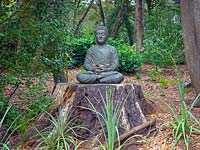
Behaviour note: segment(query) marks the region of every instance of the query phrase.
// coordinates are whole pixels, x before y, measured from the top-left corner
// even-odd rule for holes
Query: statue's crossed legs
[[[116,84],[122,82],[124,78],[122,74],[116,71],[104,72],[98,74],[91,71],[86,71],[79,73],[77,76],[77,80],[81,83],[89,84],[94,83],[109,83],[107,84],[111,83]]]

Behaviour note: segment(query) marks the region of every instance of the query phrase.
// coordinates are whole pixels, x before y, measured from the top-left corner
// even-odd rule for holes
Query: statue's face
[[[96,39],[97,43],[101,45],[102,44],[106,43],[108,36],[105,30],[97,30],[96,33]]]

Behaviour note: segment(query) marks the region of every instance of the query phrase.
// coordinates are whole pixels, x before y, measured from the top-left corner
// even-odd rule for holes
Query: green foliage
[[[126,44],[121,40],[117,40],[109,39],[108,43],[114,47],[115,47],[118,53],[119,59],[119,69],[120,71],[133,72],[139,67],[142,65],[143,61],[142,62],[142,57],[140,53],[136,51],[136,50],[134,46],[131,47]],[[87,35],[89,36],[84,36],[77,39],[73,39],[68,42],[68,47],[70,50],[70,56],[72,59],[69,63],[69,67],[74,67],[78,66],[83,65],[85,57],[86,54],[88,49],[93,45],[95,44],[95,40],[93,35]]]
[[[160,88],[165,89],[163,88],[167,88],[170,84],[177,84],[178,82],[178,80],[166,79],[165,80],[162,76],[159,81],[160,83]]]
[[[2,126],[6,116],[10,109],[11,109],[12,105],[10,105],[5,109],[4,113],[1,118],[0,125],[0,129]]]
[[[143,61],[142,56],[137,50],[136,52],[136,47],[134,46],[129,46],[126,44],[121,40],[116,40],[111,39],[109,40],[109,44],[110,44],[115,47],[118,53],[119,61],[119,69],[120,71],[133,72],[143,64]]]
[[[71,61],[69,61],[68,67],[72,67],[71,68],[83,65],[87,51],[91,46],[95,44],[95,41],[94,36],[93,36],[87,35],[89,36],[84,36],[77,39],[78,38],[69,39],[68,42],[69,54],[71,58]]]
[[[12,104],[6,104],[7,106],[3,112],[0,112],[3,114],[0,121],[0,129],[3,125],[4,122],[6,125],[6,131],[2,138],[1,140],[0,138],[0,149],[4,150],[5,149],[10,149],[9,146],[9,138],[16,132],[19,134],[21,142],[25,142],[26,139],[27,141],[27,136],[28,130],[30,126],[30,122],[36,114],[40,113],[42,111],[47,110],[43,103],[40,102],[39,104],[31,104],[32,107],[29,107],[27,111],[25,112],[21,111],[23,110],[18,109]],[[47,99],[44,100],[47,101]],[[7,100],[6,103],[8,103]],[[33,110],[31,109],[34,108]],[[49,109],[49,106],[48,107]],[[33,111],[35,112],[32,112]]]
[[[31,121],[33,121],[35,116],[40,113],[44,110],[49,110],[49,109],[52,104],[52,102],[53,98],[45,97],[41,97],[39,98],[34,100],[30,102],[27,102],[27,104],[21,104],[21,108],[26,107],[25,110],[22,110],[18,108],[14,107],[10,111],[10,113],[6,116],[8,116],[7,120],[7,124],[10,125],[17,116],[22,113],[21,117],[17,120],[11,129],[11,130],[15,128],[21,124],[22,126],[17,130],[20,135],[22,136],[22,141],[25,134],[31,124]]]
[[[20,116],[19,114],[15,119],[10,125],[10,126],[7,127],[5,132],[3,136],[0,140],[0,149],[3,150],[10,150],[9,143],[9,139],[13,134],[21,125],[17,126],[14,130],[11,131],[11,129],[13,126],[13,125]],[[3,116],[0,121],[0,128],[2,128],[3,124],[5,121],[8,114],[12,108],[14,106],[11,104],[9,104],[4,113]]]
[[[21,104],[22,109],[24,106],[26,110],[23,110],[14,106],[12,107],[7,115],[6,120],[7,126],[11,127],[10,128],[10,131],[14,131],[16,130],[20,137],[21,142],[24,143],[27,138],[28,129],[30,128],[31,122],[32,121],[33,121],[35,116],[40,113],[43,112],[43,109],[48,110],[52,101],[51,99],[43,97],[42,97],[39,99],[31,102],[27,102],[30,104],[22,105]],[[43,99],[42,101],[40,100]],[[21,117],[18,117],[19,116]]]
[[[141,79],[141,74],[137,72],[135,75],[136,79]]]
[[[57,117],[52,116],[52,115],[47,112],[46,112],[50,118],[51,126],[50,126],[46,128],[41,131],[38,131],[38,135],[41,137],[40,140],[39,145],[38,143],[37,149],[56,150],[62,150],[60,149],[71,150],[72,148],[75,150],[76,150],[78,146],[76,136],[77,136],[74,130],[78,128],[82,128],[80,126],[76,126],[72,125],[69,112],[65,112],[63,113],[61,109],[59,109],[59,113]]]
[[[173,130],[172,132],[174,140],[174,146],[178,143],[181,138],[183,138],[187,150],[189,149],[189,144],[191,135],[194,133],[200,133],[200,123],[196,117],[192,114],[192,110],[197,102],[200,100],[200,92],[198,95],[194,100],[189,109],[187,109],[184,98],[184,86],[183,81],[179,81],[178,85],[179,93],[179,98],[181,105],[181,111],[179,116],[179,114],[175,107],[167,103],[166,104],[170,109],[173,115],[173,119],[166,124],[170,124]],[[193,122],[190,123],[189,120],[191,118]]]
[[[17,131],[21,136],[22,140],[25,139],[26,133],[31,121],[35,116],[44,110],[48,110],[52,103],[52,98],[47,95],[44,91],[45,83],[44,85],[44,80],[41,75],[47,72],[57,75],[61,68],[65,68],[67,65],[67,59],[66,37],[69,33],[69,25],[66,21],[68,16],[66,15],[69,11],[65,2],[59,0],[57,1],[52,0],[48,1],[43,0],[29,1],[22,1],[21,3],[14,0],[14,1],[1,2],[0,8],[0,42],[0,70],[2,70],[0,78],[0,99],[3,99],[0,103],[0,117],[2,115],[9,104],[9,98],[3,97],[3,90],[7,87],[14,89],[20,85],[24,85],[24,90],[13,93],[22,101],[17,105],[12,107],[7,115],[6,120],[7,126],[11,126],[9,130],[13,131],[20,125]],[[13,122],[20,114],[20,116],[13,124]]]
[[[148,91],[144,91],[144,97],[148,97],[147,98],[151,95],[150,94]]]
[[[62,27],[60,25],[56,25],[57,19],[53,19],[49,20],[32,25],[28,24],[22,26],[24,26],[23,30],[18,28],[16,30],[15,27],[6,30],[7,34],[6,38],[2,39],[2,43],[0,47],[2,50],[0,53],[1,60],[0,62],[2,66],[9,69],[10,68],[20,75],[28,75],[40,73],[42,71],[56,72],[58,69],[63,68],[66,63],[63,54],[66,52],[65,43],[63,43],[65,34],[61,35],[64,31],[60,29],[57,33],[57,29]],[[12,36],[17,32],[23,37],[15,37],[12,40]],[[14,23],[12,26],[16,26]]]
[[[144,53],[144,57],[145,61],[151,64],[162,67],[168,65],[173,65],[173,60],[172,62],[171,55],[172,55],[174,60],[178,63],[183,63],[184,61],[183,50],[183,43],[180,16],[180,6],[173,1],[162,1],[152,9],[150,14],[146,16],[145,25],[145,38],[143,42],[143,45],[146,51]]]
[[[148,70],[147,73],[150,78],[151,81],[157,81],[155,80],[160,79],[161,75],[161,72],[158,70],[150,69],[152,70]]]
[[[16,92],[15,96],[19,98],[22,102],[21,102],[17,105],[12,105],[13,106],[9,109],[9,113],[6,116],[5,121],[6,119],[6,124],[9,128],[9,132],[17,131],[20,136],[21,142],[23,142],[26,140],[27,132],[30,126],[31,121],[33,120],[36,115],[40,113],[44,110],[48,110],[52,105],[53,99],[54,98],[49,96],[44,92],[45,85],[44,81],[47,80],[43,77],[33,78],[29,78],[22,80],[24,81],[19,81],[17,80],[15,75],[7,73],[6,75],[6,73],[1,76],[1,81],[2,81],[0,86],[2,90],[6,87],[11,87],[16,88],[16,84],[24,85],[23,90],[20,90]],[[0,117],[2,117],[4,113],[6,108],[10,105],[9,98],[10,97],[7,97],[3,96],[2,92],[0,92]]]
[[[2,13],[4,16],[0,17],[0,22],[2,22],[0,25],[0,42],[0,63],[2,67],[6,69],[10,69],[20,76],[30,76],[40,74],[43,72],[50,72],[57,75],[61,68],[67,67],[67,56],[66,37],[69,33],[70,30],[69,25],[66,21],[68,17],[67,13],[69,12],[70,8],[64,7],[68,5],[68,2],[49,0],[51,1],[39,0],[27,2],[23,0],[22,4],[15,2],[12,5],[12,9],[8,9],[11,2],[5,3],[1,5],[2,9]],[[7,14],[11,14],[10,18]]]
[[[3,96],[1,92],[0,95],[0,118],[2,118],[2,115],[3,117],[5,110],[6,112],[6,108],[8,107],[8,99],[4,97]]]
[[[184,88],[184,93],[186,93],[187,94],[192,92],[193,90],[193,88],[187,87],[188,88]]]

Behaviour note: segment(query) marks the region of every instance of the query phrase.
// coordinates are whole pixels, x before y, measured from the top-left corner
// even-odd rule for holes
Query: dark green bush
[[[31,76],[37,73],[41,74],[43,72],[53,73],[54,75],[60,72],[60,68],[64,68],[67,67],[66,55],[67,51],[66,42],[66,38],[70,31],[70,24],[66,21],[68,18],[67,14],[71,9],[63,4],[70,5],[69,3],[60,0],[56,1],[52,0],[47,1],[43,0],[37,0],[28,2],[24,1],[22,7],[18,7],[18,3],[13,3],[12,8],[7,10],[8,6],[2,4],[0,7],[2,11],[0,11],[0,22],[3,24],[0,24],[0,66],[7,69],[15,70],[16,74],[23,76]],[[11,18],[6,14],[13,14]]]
[[[143,64],[142,55],[138,52],[136,50],[135,46],[128,46],[128,44],[126,44],[121,40],[116,40],[110,39],[109,42],[109,44],[113,46],[117,49],[119,60],[119,70],[122,71],[129,72],[133,72],[139,67]]]
[[[77,39],[75,38],[68,40],[69,41],[67,45],[69,50],[68,51],[71,59],[72,60],[68,62],[68,66],[69,68],[78,67],[82,65],[83,65],[84,61],[87,51],[91,46],[95,44],[95,41],[94,36],[93,36],[87,35],[89,36],[84,36]]]
[[[142,59],[141,54],[140,54],[136,51],[135,47],[131,47],[126,44],[121,40],[117,40],[109,39],[108,43],[116,48],[118,53],[119,59],[119,70],[121,71],[132,72],[136,69],[142,65]],[[77,67],[83,65],[85,57],[86,54],[88,49],[93,45],[95,44],[95,40],[93,35],[87,35],[89,36],[85,36],[78,39],[74,39],[72,40],[68,43],[68,47],[70,52],[70,56],[72,59],[69,63],[69,67]]]
[[[5,124],[6,122],[9,127],[17,117],[20,116],[12,127],[11,131],[20,125],[23,125],[16,131],[22,133],[27,129],[30,122],[35,116],[44,110],[48,110],[52,103],[52,98],[47,95],[44,91],[45,85],[44,81],[47,79],[38,79],[46,73],[51,73],[54,75],[67,65],[67,61],[66,56],[67,52],[66,43],[66,38],[70,31],[67,19],[67,15],[70,10],[65,6],[66,2],[58,0],[59,1],[49,0],[50,1],[42,0],[35,0],[33,1],[23,1],[21,6],[19,6],[21,2],[13,1],[12,6],[8,6],[11,2],[2,3],[0,6],[0,75],[0,117],[4,114],[7,107],[10,103],[9,99],[11,98],[2,94],[5,88],[9,87],[13,90],[20,84],[25,84],[25,88],[22,90],[18,89],[14,96],[19,96],[20,102],[15,106],[13,105],[7,114]]]

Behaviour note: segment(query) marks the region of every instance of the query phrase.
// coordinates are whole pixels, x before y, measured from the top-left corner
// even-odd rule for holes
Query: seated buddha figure
[[[96,41],[96,45],[94,45],[90,48],[89,49],[86,55],[84,63],[84,69],[86,70],[77,74],[77,80],[81,83],[88,84],[97,83],[101,83],[116,84],[122,82],[124,78],[122,74],[117,71],[118,65],[118,57],[116,49],[114,47],[107,44],[108,36],[108,29],[104,26],[98,26],[96,30],[95,35]]]

